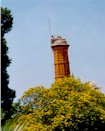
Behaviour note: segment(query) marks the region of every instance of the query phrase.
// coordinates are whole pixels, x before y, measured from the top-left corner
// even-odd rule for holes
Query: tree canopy
[[[8,87],[9,81],[9,76],[7,72],[7,68],[10,64],[11,63],[11,59],[9,59],[8,54],[8,48],[6,40],[4,37],[5,33],[9,32],[12,28],[13,18],[11,14],[11,11],[6,8],[1,8],[1,100],[2,116],[3,114],[2,120],[2,124],[4,124],[7,119],[9,119],[12,113],[12,108],[13,108],[12,106],[13,100],[15,96],[15,91],[11,89]]]
[[[12,29],[13,19],[12,14],[11,16],[11,11],[9,9],[5,8],[1,8],[1,34],[3,39],[5,33],[7,33]]]
[[[16,113],[15,119],[17,116],[17,121],[19,122],[23,121],[24,129],[24,131],[40,131],[38,130],[44,131],[48,130],[49,131],[69,131],[67,130],[74,131],[100,131],[98,130],[104,131],[105,127],[105,95],[99,91],[99,90],[96,85],[93,85],[89,82],[83,83],[79,80],[81,79],[76,79],[72,76],[68,78],[59,79],[55,83],[54,82],[50,88],[41,87],[37,87],[31,88],[23,94],[23,95],[19,101],[19,105],[17,115]]]

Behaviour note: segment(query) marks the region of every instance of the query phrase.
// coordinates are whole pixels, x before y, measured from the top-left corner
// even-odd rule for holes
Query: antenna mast
[[[51,30],[50,23],[50,19],[48,20],[49,26],[49,31],[51,37]]]

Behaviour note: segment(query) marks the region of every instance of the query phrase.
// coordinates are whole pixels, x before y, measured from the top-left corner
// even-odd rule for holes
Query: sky
[[[15,102],[22,96],[25,91],[32,87],[40,86],[44,86],[49,88],[54,81],[54,63],[53,52],[51,48],[49,29],[48,21],[50,18],[51,34],[56,36],[60,35],[65,38],[70,46],[68,52],[69,56],[70,68],[71,74],[74,74],[76,78],[80,78],[84,82],[91,80],[101,87],[101,91],[105,94],[105,0],[2,0],[1,7],[6,7],[11,10],[11,15],[12,13],[14,19],[13,22],[13,27],[11,31],[5,35],[9,49],[9,53],[8,54],[12,61],[11,65],[8,68],[8,72],[10,76],[9,81],[10,79],[9,88],[16,90],[16,95]]]

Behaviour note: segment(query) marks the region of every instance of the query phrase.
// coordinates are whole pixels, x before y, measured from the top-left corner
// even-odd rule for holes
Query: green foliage
[[[12,29],[13,19],[12,14],[11,16],[11,11],[6,8],[1,8],[1,34],[3,39],[5,33],[7,33]]]
[[[13,112],[13,110],[12,103],[15,96],[15,91],[11,89],[8,87],[9,81],[9,76],[7,72],[7,67],[10,65],[11,61],[8,56],[7,53],[8,55],[8,50],[7,43],[4,37],[4,34],[11,30],[12,26],[13,16],[12,18],[11,11],[6,8],[1,8],[1,100],[2,116],[3,116],[1,120],[2,124],[4,124],[6,120],[10,118]]]
[[[81,82],[80,79],[75,79],[73,75],[69,78],[59,79],[59,80],[52,84],[53,85],[49,88],[39,87],[31,88],[23,94],[23,95],[19,101],[20,101],[20,105],[18,108],[19,112],[18,110],[17,116],[14,117],[17,118],[18,123],[21,122],[23,123],[21,124],[25,124],[25,127],[20,130],[27,131],[40,131],[38,130],[45,131],[69,131],[67,130],[74,131],[101,131],[99,130],[104,131],[105,127],[105,95],[100,92],[95,85],[95,88],[90,82],[84,83]]]
[[[9,120],[1,127],[2,131],[22,131],[26,126],[24,122],[16,123],[17,120],[16,120],[10,119],[12,120]]]

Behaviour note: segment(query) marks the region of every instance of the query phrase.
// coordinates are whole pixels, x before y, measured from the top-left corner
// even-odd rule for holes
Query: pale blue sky
[[[2,0],[2,6],[7,7],[11,10],[14,18],[14,22],[12,31],[5,36],[8,43],[9,51],[9,55],[12,60],[12,62],[8,70],[10,77],[10,82],[9,86],[16,91],[16,96],[15,100],[22,96],[23,92],[31,87],[42,85],[46,87],[50,87],[50,86],[54,81],[54,73],[53,54],[52,50],[50,46],[50,40],[48,24],[48,18],[51,22],[51,28],[52,34],[56,35],[56,36],[61,34],[68,42],[69,45],[70,43],[69,52],[70,70],[76,77],[80,77],[83,82],[91,80],[97,83],[97,84],[103,88],[101,89],[105,94],[105,0]]]

